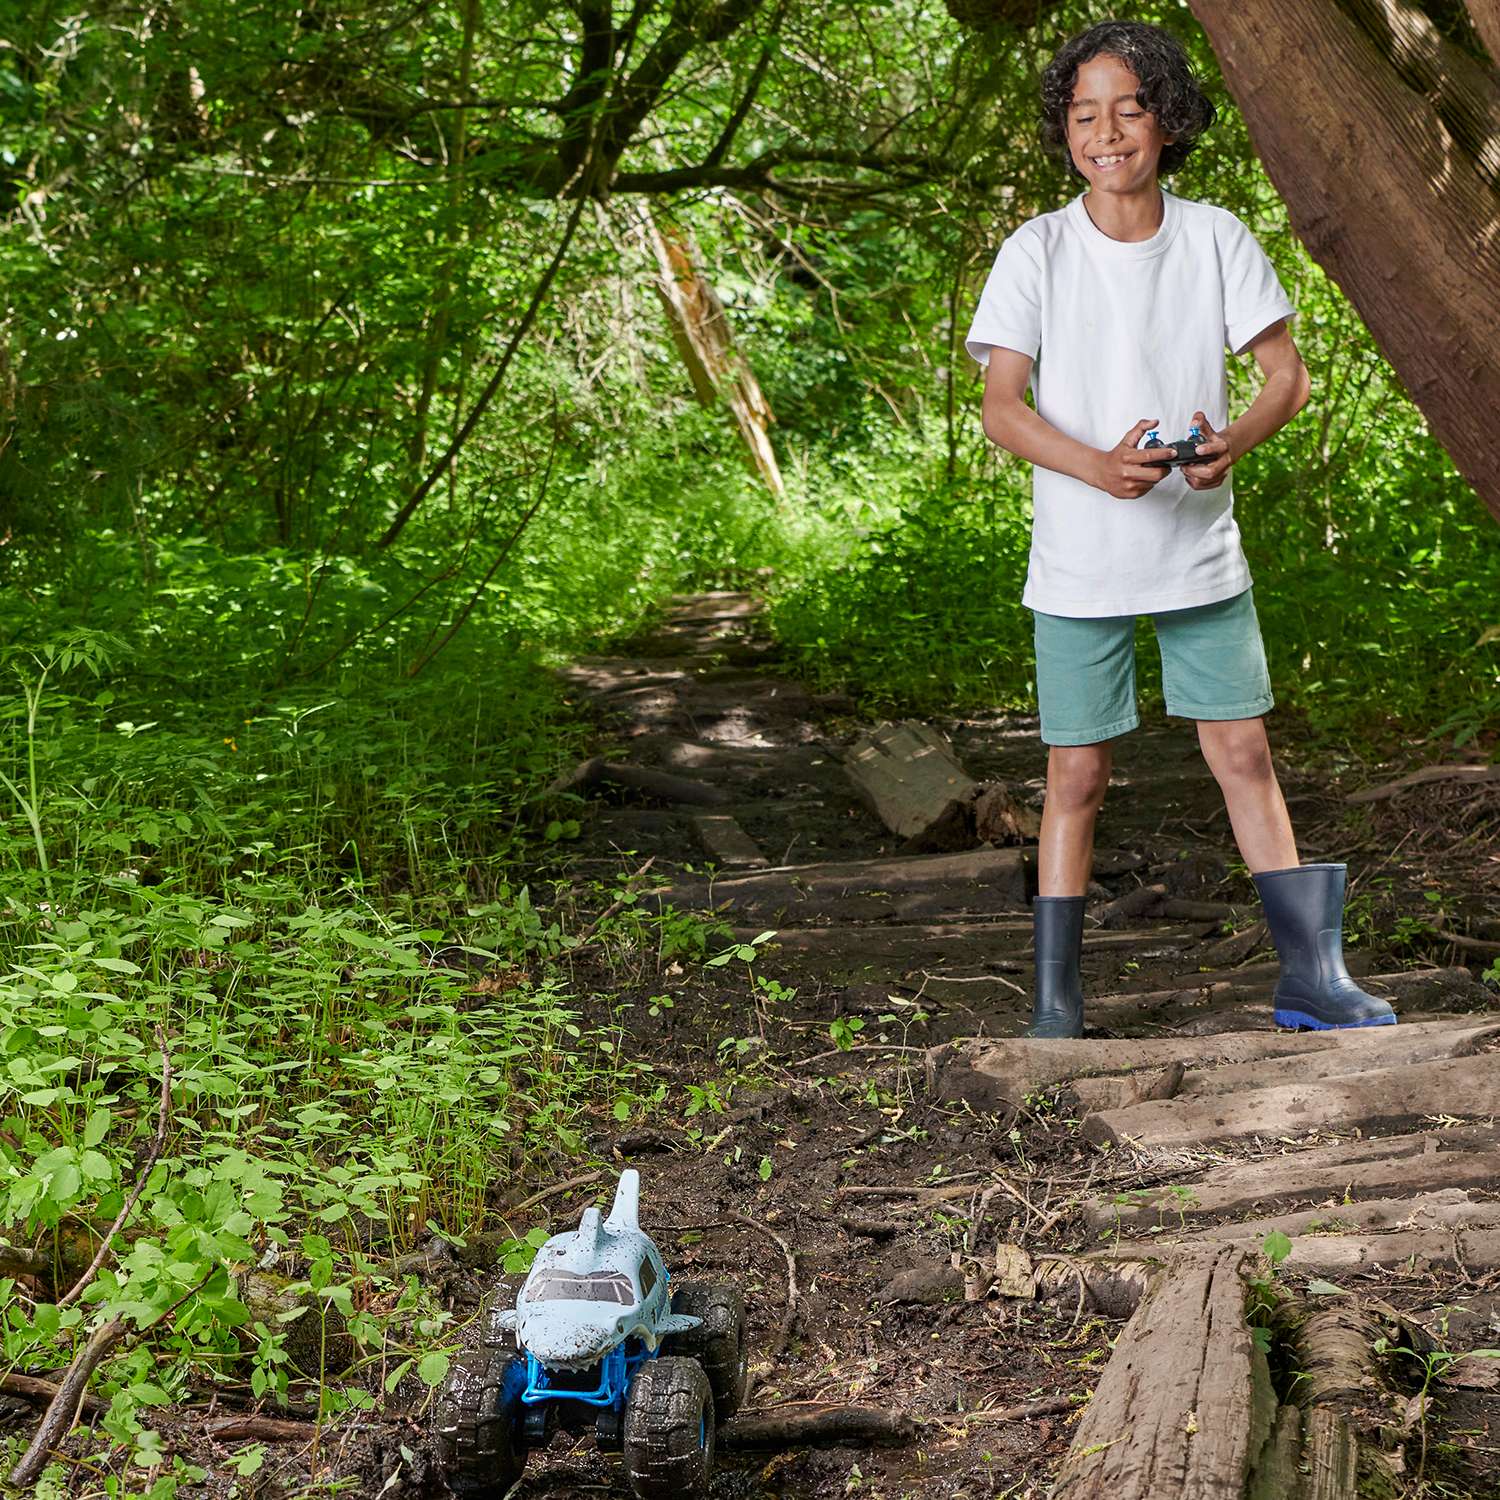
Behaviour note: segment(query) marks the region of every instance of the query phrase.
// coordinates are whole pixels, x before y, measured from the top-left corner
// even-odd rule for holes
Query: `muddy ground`
[[[1141,1187],[1153,1179],[1085,1143],[1064,1098],[998,1117],[931,1103],[923,1082],[923,1048],[957,1034],[1017,1034],[1027,1009],[1029,918],[1024,902],[974,890],[927,917],[1012,929],[926,936],[878,893],[854,889],[834,914],[723,910],[744,937],[777,929],[753,968],[795,994],[752,1006],[746,965],[714,970],[675,960],[632,974],[588,954],[568,965],[576,993],[593,995],[600,1023],[623,1001],[635,1046],[671,1087],[649,1127],[601,1118],[591,1148],[610,1163],[642,1170],[646,1219],[675,1274],[732,1278],[746,1291],[757,1355],[754,1406],[843,1400],[908,1412],[921,1424],[916,1441],[900,1447],[807,1448],[722,1459],[715,1497],[1015,1497],[1044,1495],[1121,1323],[1081,1308],[963,1295],[963,1272],[991,1265],[997,1241],[1070,1251],[1099,1245],[1075,1209],[1089,1196]],[[872,726],[837,697],[809,695],[784,668],[741,598],[687,600],[661,629],[613,657],[582,660],[570,676],[599,716],[601,750],[729,789],[731,812],[773,865],[895,856],[900,845],[857,799],[835,752]],[[1374,804],[1347,804],[1346,794],[1434,760],[1485,759],[1493,748],[1475,744],[1462,756],[1393,744],[1376,760],[1322,744],[1281,714],[1270,728],[1303,859],[1349,862],[1349,962],[1360,973],[1466,965],[1477,979],[1499,934],[1500,798],[1493,784],[1423,786]],[[1154,880],[1183,897],[1231,903],[1250,927],[1259,910],[1191,725],[1154,715],[1118,745],[1110,795],[1098,823],[1095,904]],[[584,836],[534,879],[570,910],[583,882],[652,867],[642,882],[711,869],[687,810],[614,788],[593,788],[578,805]],[[1409,1465],[1407,1494],[1500,1495],[1500,1401],[1494,1391],[1446,1387],[1432,1405],[1420,1475]],[[1500,1277],[1416,1268],[1351,1278],[1444,1333],[1450,1350],[1500,1346]],[[1164,990],[1195,973],[1225,924],[1189,936],[1162,922],[1159,933],[1088,950],[1085,991],[1092,997]],[[1040,808],[1046,768],[1034,718],[994,715],[934,721],[974,777],[1004,781]],[[517,1494],[625,1494],[616,1460],[564,1439],[534,1458]],[[1237,960],[1248,994],[1268,1005],[1275,957],[1262,947]],[[593,1187],[547,1201],[551,1224],[568,1228]],[[516,1284],[478,1280],[453,1291],[459,1306],[484,1289],[504,1301]],[[997,1170],[1022,1193],[987,1197],[981,1224],[976,1201]],[[1096,1034],[1144,1034],[1115,1009]],[[829,1032],[836,1019],[864,1023],[843,1051]],[[1042,1414],[1000,1421],[994,1413],[1030,1403]],[[925,1205],[914,1190],[935,1185],[956,1191]],[[1464,948],[1429,933],[1433,924],[1471,939]],[[1465,1004],[1480,1010],[1495,1002],[1476,986]],[[785,1332],[790,1282],[796,1281],[795,1317]],[[673,1003],[651,1018],[648,1001],[662,994]]]

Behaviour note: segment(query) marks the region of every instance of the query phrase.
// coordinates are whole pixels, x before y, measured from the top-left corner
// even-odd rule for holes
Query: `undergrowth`
[[[132,569],[130,548],[99,539],[119,571],[110,598],[11,597],[0,720],[0,1204],[0,1333],[9,1370],[59,1371],[96,1330],[120,1318],[129,1332],[93,1387],[108,1404],[101,1434],[135,1465],[94,1492],[169,1494],[201,1473],[165,1452],[150,1408],[199,1400],[291,1402],[321,1422],[400,1385],[440,1383],[457,1330],[401,1259],[435,1236],[524,1264],[537,1241],[496,1215],[526,1181],[587,1150],[593,1122],[645,1115],[666,1092],[646,1058],[628,1056],[623,1025],[587,1020],[564,963],[579,941],[574,913],[619,889],[531,890],[515,873],[531,852],[577,835],[566,802],[544,795],[547,784],[582,753],[588,730],[539,661],[552,630],[520,611],[472,630],[416,677],[403,672],[399,639],[357,643],[334,668],[302,678],[286,654],[303,576],[288,558],[231,559],[203,545],[155,552],[151,581]],[[705,954],[700,923],[669,907],[656,919],[629,905],[590,935],[615,955]],[[73,1459],[54,1465],[38,1493],[76,1493]],[[331,1321],[351,1349],[335,1368],[323,1356]],[[274,1278],[275,1305],[247,1290],[254,1276]],[[138,1191],[95,1275],[89,1265]],[[12,1437],[0,1457],[9,1469],[23,1443]],[[399,628],[414,635],[435,625],[419,616]],[[339,625],[361,617],[346,600]]]

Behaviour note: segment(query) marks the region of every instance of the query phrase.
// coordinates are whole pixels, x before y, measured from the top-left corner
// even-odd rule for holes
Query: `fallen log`
[[[206,1436],[222,1442],[255,1440],[274,1442],[313,1442],[319,1433],[315,1422],[252,1414],[243,1414],[214,1419],[205,1424],[204,1431]]]
[[[981,841],[1014,843],[1038,837],[1041,819],[1035,810],[1017,804],[1003,785],[974,781],[958,763],[946,738],[930,726],[912,720],[894,724],[885,722],[856,742],[842,757],[844,768],[862,801],[894,833],[905,840],[904,851],[968,849]]]
[[[1500,1229],[1500,1203],[1471,1200],[1466,1189],[1451,1187],[1407,1198],[1388,1198],[1316,1208],[1193,1230],[1169,1227],[1149,1241],[1123,1241],[1110,1247],[1113,1254],[1144,1256],[1163,1249],[1211,1242],[1259,1244],[1274,1230],[1290,1236],[1312,1236],[1327,1230],[1391,1231],[1400,1228],[1420,1230]]]
[[[1476,1026],[1474,1018],[1464,1017],[1399,1026],[1300,1033],[1255,1032],[1201,1037],[1108,1040],[966,1039],[931,1048],[926,1057],[927,1088],[938,1099],[964,1099],[978,1107],[1014,1106],[1039,1089],[1066,1082],[1085,1107],[1097,1111],[1121,1108],[1138,1092],[1136,1075],[1181,1063],[1186,1071],[1176,1093],[1193,1097],[1242,1090],[1259,1084],[1267,1060],[1276,1059],[1276,1080],[1318,1079],[1365,1071],[1377,1060],[1388,1066],[1471,1054],[1500,1035],[1500,1023]]]
[[[1300,1487],[1300,1471],[1302,1459],[1302,1414],[1300,1408],[1290,1403],[1277,1406],[1272,1429],[1263,1443],[1245,1492],[1245,1500],[1310,1500]]]
[[[56,1382],[15,1372],[0,1375],[0,1392],[43,1403],[53,1402],[61,1391],[61,1386]],[[88,1392],[81,1397],[80,1414],[91,1417],[102,1415],[109,1411],[111,1404]]]
[[[1500,1037],[1500,1023],[1475,1026],[1470,1018],[1404,1024],[1393,1029],[1367,1028],[1308,1034],[1336,1039],[1329,1045],[1266,1054],[1276,1058],[1274,1068],[1268,1068],[1264,1059],[1215,1066],[1211,1059],[1188,1067],[1173,1098],[1202,1098],[1261,1086],[1272,1078],[1281,1085],[1342,1077],[1374,1068],[1389,1068],[1442,1059],[1474,1056]],[[1133,1077],[1079,1078],[1070,1086],[1084,1108],[1095,1111],[1124,1107],[1143,1100]],[[1283,1039],[1299,1042],[1303,1034],[1272,1034],[1263,1039],[1267,1042]],[[1202,1040],[1224,1043],[1223,1036]]]
[[[1401,1449],[1386,1453],[1374,1439],[1382,1427],[1400,1427],[1393,1419],[1396,1403],[1389,1392],[1376,1345],[1392,1331],[1388,1321],[1371,1308],[1349,1300],[1308,1310],[1294,1325],[1292,1339],[1303,1380],[1298,1394],[1306,1409],[1304,1466],[1308,1475],[1307,1494],[1322,1500],[1356,1500],[1361,1480],[1381,1479],[1386,1493],[1394,1493],[1402,1467]]]
[[[1138,887],[1107,903],[1095,913],[1101,927],[1108,928],[1123,926],[1132,918],[1155,912],[1168,898],[1168,889],[1165,884],[1157,883]]]
[[[582,791],[599,784],[610,784],[641,792],[666,802],[696,805],[718,805],[732,800],[729,792],[701,781],[658,770],[594,756],[556,779],[547,787],[545,795]]]
[[[731,901],[737,911],[786,909],[803,918],[836,913],[838,904],[852,896],[920,894],[937,888],[949,902],[966,891],[988,912],[1005,903],[1024,908],[1027,888],[1027,851],[986,847],[957,854],[924,855],[778,866],[707,880],[683,879],[641,895],[643,902],[703,905]],[[1032,925],[1028,916],[1017,929],[1029,932]]]
[[[1258,921],[1244,930],[1227,936],[1203,949],[1200,958],[1202,965],[1211,967],[1232,966],[1242,963],[1253,953],[1262,948],[1271,946],[1268,927],[1264,921]]]
[[[722,867],[768,867],[770,862],[733,816],[726,814],[696,814],[692,819],[695,833],[703,850]]]
[[[1393,781],[1362,789],[1346,796],[1347,804],[1362,804],[1386,800],[1411,787],[1441,781],[1480,783],[1500,780],[1500,765],[1470,764],[1459,763],[1433,765],[1421,768]]]
[[[301,1374],[316,1380],[344,1372],[354,1360],[356,1349],[345,1318],[334,1305],[310,1291],[294,1292],[294,1283],[268,1272],[250,1271],[239,1279],[239,1297],[251,1314],[250,1327],[257,1321],[284,1332],[286,1357],[290,1365]],[[246,1328],[245,1349],[248,1355],[254,1337]]]
[[[1472,1273],[1500,1268],[1500,1229],[1482,1227],[1456,1230],[1397,1230],[1385,1233],[1303,1235],[1292,1239],[1290,1252],[1281,1264],[1294,1270],[1350,1274],[1374,1268],[1392,1269],[1410,1264],[1418,1270],[1441,1269]],[[1183,1260],[1203,1256],[1215,1242],[1171,1246],[1159,1244],[1154,1237],[1151,1242],[1123,1242],[1119,1247],[1073,1255],[1054,1255],[1037,1261],[1034,1298],[1068,1308],[1083,1287],[1083,1305],[1111,1316],[1129,1316],[1160,1273],[1174,1274]],[[1228,1247],[1245,1253],[1247,1246],[1228,1241]]]
[[[1052,1493],[1055,1500],[1186,1500],[1190,1497],[1238,1497],[1270,1431],[1275,1409],[1264,1358],[1253,1343],[1246,1317],[1246,1284],[1242,1275],[1243,1250],[1230,1249],[1181,1260],[1169,1276],[1156,1277],[1115,1345],[1113,1353],[1079,1422]]]
[[[1314,1235],[1293,1239],[1291,1253],[1283,1264],[1294,1269],[1350,1273],[1375,1267],[1392,1268],[1410,1263],[1418,1270],[1434,1269],[1457,1270],[1464,1274],[1500,1268],[1500,1230],[1481,1228],[1454,1232],[1442,1230],[1412,1230],[1369,1235]]]
[[[774,1450],[810,1446],[858,1445],[897,1446],[916,1441],[918,1426],[908,1413],[893,1409],[854,1405],[815,1405],[742,1411],[718,1428],[717,1442],[730,1451]]]
[[[1243,1212],[1266,1204],[1289,1205],[1304,1199],[1388,1194],[1403,1189],[1418,1192],[1448,1187],[1489,1187],[1500,1183],[1500,1130],[1492,1125],[1347,1142],[1216,1168],[1209,1179],[1135,1193],[1129,1203],[1117,1202],[1118,1195],[1099,1195],[1084,1209],[1084,1222],[1095,1231],[1133,1229],[1200,1216]]]
[[[1479,1055],[1367,1070],[1339,1078],[1244,1089],[1236,1093],[1140,1104],[1093,1113],[1084,1119],[1083,1134],[1095,1144],[1125,1145],[1144,1150],[1177,1147],[1318,1128],[1365,1131],[1433,1115],[1493,1116],[1500,1112],[1500,1068],[1491,1055]]]
[[[1162,1260],[1101,1253],[1078,1256],[1050,1256],[1037,1259],[1030,1295],[1036,1300],[1084,1310],[1122,1321],[1132,1316],[1162,1268]]]

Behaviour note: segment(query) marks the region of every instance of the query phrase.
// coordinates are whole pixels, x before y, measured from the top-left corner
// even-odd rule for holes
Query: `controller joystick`
[[[1168,443],[1163,442],[1157,429],[1152,429],[1144,437],[1142,448],[1144,462],[1163,466],[1174,467],[1203,461],[1203,456],[1197,453],[1197,444],[1206,441],[1199,426],[1194,424],[1190,429],[1187,439]]]

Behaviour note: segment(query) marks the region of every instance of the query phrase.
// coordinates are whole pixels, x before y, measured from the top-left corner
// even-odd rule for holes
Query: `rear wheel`
[[[625,1472],[636,1500],[702,1500],[708,1493],[715,1449],[715,1414],[712,1392],[702,1367],[691,1358],[661,1356],[642,1365],[630,1387],[625,1411],[623,1455]]]
[[[451,1369],[436,1405],[435,1423],[437,1458],[448,1488],[466,1500],[499,1500],[522,1475],[527,1453],[521,1437],[522,1392],[526,1385],[526,1363],[522,1356],[482,1347],[460,1357]]]
[[[701,1318],[700,1326],[686,1333],[669,1335],[662,1343],[663,1354],[691,1356],[701,1364],[709,1380],[718,1421],[726,1421],[738,1411],[744,1395],[747,1375],[746,1316],[744,1301],[738,1289],[728,1285],[703,1282],[685,1282],[673,1289],[671,1311]]]

